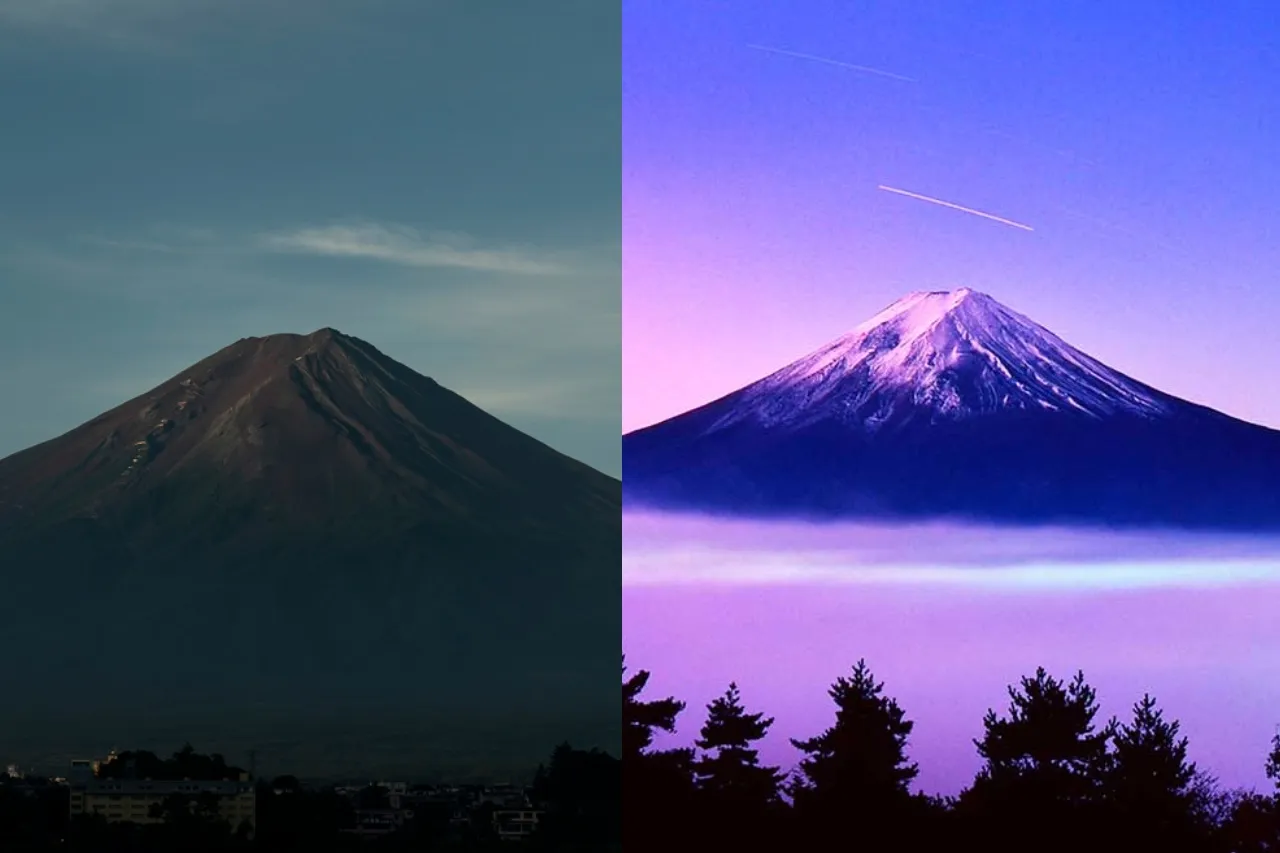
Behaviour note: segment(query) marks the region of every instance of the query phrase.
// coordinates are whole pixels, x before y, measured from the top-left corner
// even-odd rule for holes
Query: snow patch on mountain
[[[707,434],[747,421],[769,428],[795,428],[830,419],[871,431],[910,420],[956,420],[1011,410],[1065,412],[1098,419],[1121,415],[1156,418],[1172,415],[1178,401],[1102,364],[986,294],[965,289],[910,294],[830,344],[730,396],[728,409],[710,425]]]

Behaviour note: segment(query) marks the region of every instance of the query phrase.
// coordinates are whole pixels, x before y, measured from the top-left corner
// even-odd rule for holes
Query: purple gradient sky
[[[1280,5],[1259,3],[1169,4],[1148,0],[1123,4],[1019,3],[1014,0],[883,2],[808,0],[803,4],[690,0],[677,4],[626,0],[624,31],[623,428],[627,431],[672,416],[755,380],[851,328],[908,291],[970,286],[988,293],[1105,362],[1159,388],[1255,422],[1280,428],[1280,395],[1269,393],[1280,358],[1280,239],[1280,157],[1280,55],[1270,34],[1280,30]],[[936,197],[1032,225],[1032,233],[875,189],[880,183]],[[913,78],[911,82],[750,48],[751,44],[811,54]]]

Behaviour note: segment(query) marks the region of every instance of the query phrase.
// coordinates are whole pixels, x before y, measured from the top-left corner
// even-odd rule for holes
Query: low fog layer
[[[846,583],[956,583],[968,585],[1109,586],[1208,584],[1280,578],[1280,537],[1052,528],[1001,528],[950,523],[903,525],[744,521],[692,515],[631,512],[624,515],[624,583],[630,586],[681,583],[776,583],[799,582]]]

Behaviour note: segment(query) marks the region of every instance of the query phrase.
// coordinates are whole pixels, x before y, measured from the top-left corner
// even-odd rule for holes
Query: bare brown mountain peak
[[[0,489],[20,496],[27,515],[57,506],[57,517],[129,515],[135,506],[168,502],[161,516],[189,503],[175,529],[191,526],[193,516],[222,514],[228,505],[251,507],[258,523],[270,520],[258,510],[270,506],[275,520],[302,527],[361,515],[384,499],[392,508],[377,523],[395,524],[448,519],[467,524],[528,523],[582,512],[605,521],[620,494],[618,483],[513,429],[432,380],[389,358],[370,344],[327,327],[307,335],[281,334],[242,339],[183,371],[152,390],[51,441],[0,461]],[[550,501],[542,492],[563,490],[570,498]]]
[[[288,334],[267,336],[267,338],[297,339],[298,344],[308,347],[322,348],[338,346],[336,347],[363,344],[368,348],[369,345],[332,327],[326,326],[304,335],[296,335]]]
[[[309,334],[282,333],[242,338],[188,368],[129,403],[124,407],[162,405],[164,400],[175,395],[186,397],[198,396],[206,400],[201,410],[208,409],[209,393],[217,389],[256,396],[290,385],[300,388],[312,386],[305,394],[312,394],[316,387],[344,384],[391,396],[404,392],[411,386],[439,388],[436,382],[395,361],[368,342],[326,326]],[[183,406],[194,405],[194,399],[187,399]],[[195,408],[184,411],[189,417]]]
[[[272,360],[282,360],[296,357],[307,352],[316,352],[331,348],[356,346],[376,351],[371,345],[331,327],[324,327],[308,334],[285,332],[241,338],[234,343],[216,352],[205,360],[220,360],[242,358]]]

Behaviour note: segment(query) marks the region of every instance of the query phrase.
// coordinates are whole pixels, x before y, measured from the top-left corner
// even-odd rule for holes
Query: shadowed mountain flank
[[[0,671],[7,693],[58,718],[154,716],[171,732],[188,718],[243,740],[265,708],[276,722],[351,712],[350,730],[376,726],[376,719],[428,719],[453,751],[485,753],[498,728],[520,726],[585,743],[616,740],[620,519],[620,483],[523,434],[359,340],[326,328],[308,336],[280,335],[240,340],[146,393],[54,440],[0,460],[0,552],[6,589],[0,614],[11,654]],[[548,742],[527,746],[535,764]]]

